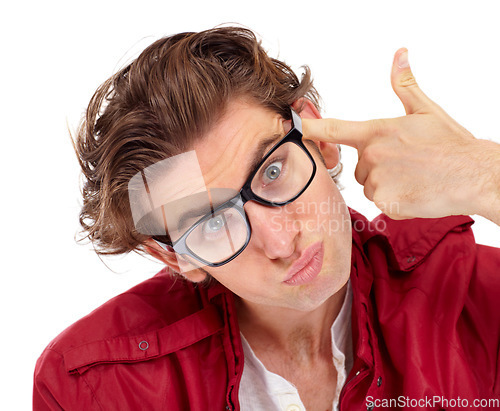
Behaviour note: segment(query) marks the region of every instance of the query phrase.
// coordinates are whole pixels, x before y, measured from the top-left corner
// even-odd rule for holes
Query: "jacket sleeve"
[[[65,369],[63,356],[54,350],[47,348],[41,355],[36,364],[34,376],[33,405],[33,411],[58,410],[100,410],[102,409],[96,399],[92,390],[87,384],[82,376],[69,374]]]

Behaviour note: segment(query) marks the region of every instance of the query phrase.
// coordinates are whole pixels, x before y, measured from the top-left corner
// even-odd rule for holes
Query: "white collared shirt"
[[[298,391],[294,385],[279,375],[268,371],[254,353],[248,342],[242,335],[242,341],[244,353],[244,368],[239,390],[239,398],[241,409],[245,411],[302,411],[306,410],[300,398]],[[333,362],[337,372],[337,384],[332,409],[338,409],[338,403],[341,390],[345,383],[347,375],[352,367],[353,363],[351,325],[352,290],[348,281],[346,295],[340,311],[331,328],[332,338],[332,348]]]

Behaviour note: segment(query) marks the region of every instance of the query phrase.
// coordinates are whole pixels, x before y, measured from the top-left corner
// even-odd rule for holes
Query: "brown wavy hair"
[[[143,51],[138,58],[103,83],[92,97],[75,139],[75,147],[84,178],[82,190],[83,204],[80,214],[80,221],[86,238],[91,239],[98,254],[118,254],[139,249],[147,237],[135,230],[128,199],[128,182],[136,173],[161,160],[188,150],[196,140],[209,130],[220,117],[230,99],[241,97],[248,98],[286,118],[290,118],[289,107],[297,98],[308,97],[318,108],[319,97],[313,85],[309,68],[305,66],[300,81],[288,65],[267,55],[253,31],[239,27],[219,27],[205,31],[181,33],[157,40]]]

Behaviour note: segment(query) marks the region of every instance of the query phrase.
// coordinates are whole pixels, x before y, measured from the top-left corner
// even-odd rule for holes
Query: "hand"
[[[352,122],[333,119],[303,120],[304,136],[311,139],[352,146],[357,149],[359,159],[355,173],[356,180],[364,186],[364,194],[383,212],[393,219],[420,217],[439,217],[458,214],[479,214],[500,224],[500,145],[486,140],[479,140],[456,122],[440,107],[426,96],[419,88],[408,64],[407,49],[399,49],[395,55],[391,78],[392,87],[405,107],[406,116],[392,119],[380,119],[361,122]]]

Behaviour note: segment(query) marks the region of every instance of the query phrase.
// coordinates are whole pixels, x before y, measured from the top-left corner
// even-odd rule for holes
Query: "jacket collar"
[[[424,219],[420,218],[401,220],[394,220],[385,215],[381,214],[370,222],[363,216],[350,208],[353,231],[353,242],[366,251],[370,248],[370,244],[374,242],[385,244],[389,259],[390,267],[402,271],[410,271],[423,262],[440,241],[450,232],[461,232],[467,230],[475,221],[468,216],[451,216],[442,218]]]
[[[166,355],[193,344],[218,332],[224,327],[218,311],[214,305],[208,305],[195,313],[162,328],[132,336],[120,336],[113,338],[91,342],[68,350],[63,355],[67,372],[82,374],[90,368],[98,364],[125,363],[139,362]]]

